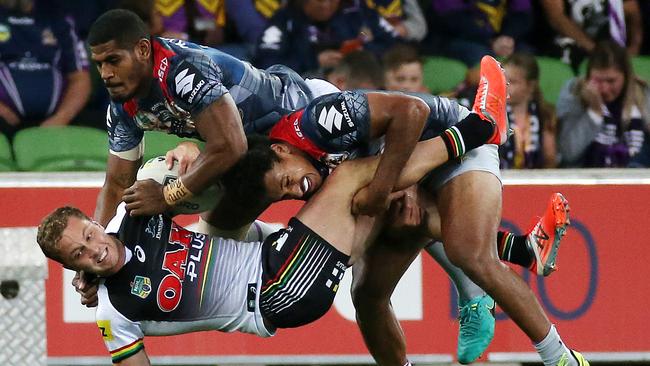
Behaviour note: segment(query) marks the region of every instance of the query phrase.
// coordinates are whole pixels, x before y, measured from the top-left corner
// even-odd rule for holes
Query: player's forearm
[[[637,1],[624,1],[624,9],[625,23],[627,27],[627,45],[628,53],[633,56],[638,55],[640,49],[643,41],[643,30],[641,12]]]
[[[546,0],[541,2],[547,17],[552,28],[561,35],[574,39],[579,46],[590,52],[594,45],[593,40],[582,31],[580,27],[576,24],[564,14],[564,7],[561,0]]]
[[[102,226],[106,226],[110,220],[115,214],[117,206],[121,200],[123,189],[119,187],[112,186],[105,183],[100,192],[97,199],[95,212],[94,215],[94,220],[101,224]]]
[[[234,165],[245,153],[247,149],[247,144],[238,110],[230,94],[226,94],[213,103],[200,113],[196,120],[197,130],[206,142],[202,152],[189,170],[180,178],[189,191],[195,194],[200,192],[214,183],[223,173]]]
[[[378,167],[369,188],[377,192],[381,192],[390,193],[395,185],[402,169],[408,160],[418,141],[421,135],[429,110],[428,106],[420,99],[412,98],[410,102],[395,113],[395,116],[389,124],[385,136],[385,149],[381,156]]]
[[[115,214],[117,206],[121,201],[124,190],[132,185],[135,181],[137,174],[137,170],[143,160],[140,157],[132,161],[120,158],[109,152],[105,181],[103,186],[98,195],[94,219],[102,225],[105,226],[108,222]]]
[[[191,192],[196,193],[200,192],[209,186],[215,183],[222,174],[229,169],[245,154],[247,146],[245,140],[243,143],[229,144],[216,148],[210,148],[206,146],[205,150],[201,153],[186,174],[182,176],[183,183]]]
[[[422,141],[417,143],[411,155],[401,171],[396,183],[393,188],[393,191],[402,190],[420,181],[426,174],[448,161],[448,154],[443,140],[439,137]],[[335,170],[328,180],[330,180],[334,177],[341,183],[341,187],[345,187],[346,191],[355,192],[368,185],[373,179],[379,164],[379,156],[365,158],[346,161]]]
[[[63,125],[68,125],[74,118],[84,107],[89,97],[91,89],[90,77],[87,71],[80,70],[69,74],[67,78],[68,85],[60,104],[55,113],[48,119],[58,121],[54,124]]]

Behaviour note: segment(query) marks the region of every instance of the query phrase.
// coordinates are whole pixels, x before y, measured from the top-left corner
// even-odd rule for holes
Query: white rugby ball
[[[180,202],[171,209],[172,215],[183,214],[194,214],[210,210],[214,208],[223,195],[223,190],[219,183],[209,187],[199,194],[196,194],[188,199]],[[138,170],[137,176],[137,180],[141,180],[152,179],[161,184],[165,185],[176,180],[178,177],[179,164],[176,160],[171,170],[167,168],[164,156],[158,156],[151,159],[144,163],[142,167]]]

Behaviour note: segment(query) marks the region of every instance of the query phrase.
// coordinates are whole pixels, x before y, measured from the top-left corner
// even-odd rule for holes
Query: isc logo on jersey
[[[318,124],[322,134],[327,137],[339,137],[349,133],[355,130],[355,126],[348,111],[345,101],[343,101],[337,105],[325,105],[318,114]]]
[[[200,76],[197,70],[193,66],[189,65],[180,71],[174,78],[175,84],[175,90],[177,94],[191,104],[199,91],[206,83]]]

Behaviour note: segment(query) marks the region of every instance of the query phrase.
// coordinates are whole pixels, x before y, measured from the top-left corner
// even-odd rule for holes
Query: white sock
[[[570,353],[570,351],[562,341],[554,325],[552,325],[549,332],[543,340],[537,344],[534,345],[541,358],[545,366],[556,366],[559,362],[563,354],[566,353],[572,366],[578,366]]]

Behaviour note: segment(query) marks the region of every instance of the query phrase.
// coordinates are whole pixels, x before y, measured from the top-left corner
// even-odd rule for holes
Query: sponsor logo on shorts
[[[347,266],[338,260],[333,269],[332,270],[330,278],[328,278],[326,282],[326,286],[331,289],[335,292],[337,292],[341,280],[343,279]]]
[[[347,270],[348,266],[340,261],[337,261],[336,265],[334,266],[342,270],[343,271]]]
[[[257,283],[251,283],[249,285],[248,283],[247,302],[247,311],[250,312],[254,312],[256,307]]]
[[[152,288],[151,286],[151,282],[150,278],[142,276],[135,276],[134,280],[130,283],[131,289],[131,294],[132,294],[141,298],[144,299],[150,294]]]
[[[285,243],[288,238],[290,230],[286,229],[277,240],[273,242],[272,247],[274,247],[276,251],[280,252]]]
[[[114,339],[112,332],[110,320],[97,320],[97,324],[99,329],[102,336],[105,341],[113,341]]]

